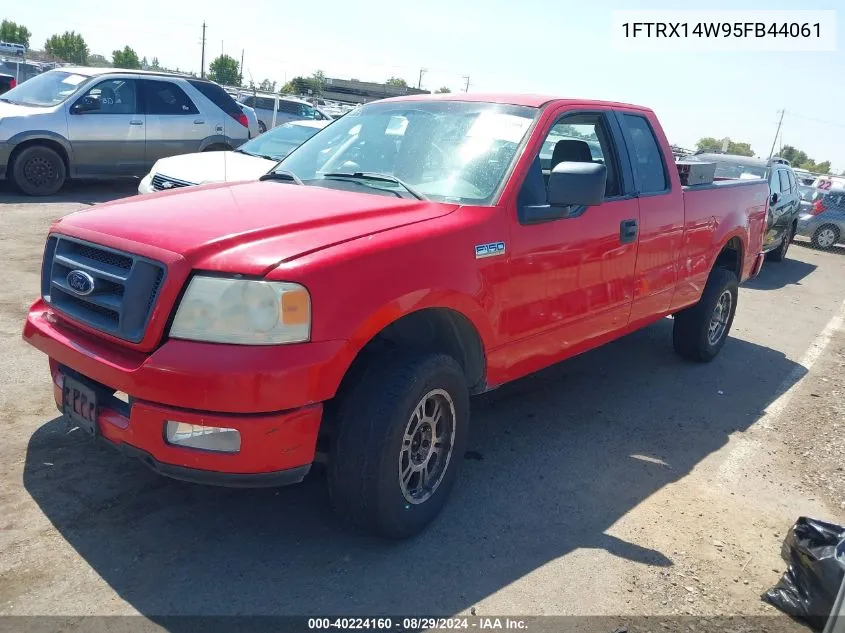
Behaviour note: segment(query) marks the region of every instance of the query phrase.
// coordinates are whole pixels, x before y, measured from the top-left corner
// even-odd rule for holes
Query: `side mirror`
[[[604,164],[580,162],[561,162],[553,168],[548,181],[548,204],[536,205],[527,205],[520,208],[520,221],[525,224],[540,223],[578,215],[584,207],[600,205],[603,200],[607,176],[607,168]]]
[[[101,107],[100,100],[97,96],[86,96],[74,104],[72,108],[72,112],[78,114],[95,111],[99,111]]]
[[[771,204],[775,204],[778,202],[779,198],[778,193],[772,193],[771,196],[770,200]]]
[[[548,184],[548,202],[553,207],[578,206],[593,206],[602,204],[606,185],[607,169],[605,165],[596,163],[578,162],[561,162],[552,169]]]

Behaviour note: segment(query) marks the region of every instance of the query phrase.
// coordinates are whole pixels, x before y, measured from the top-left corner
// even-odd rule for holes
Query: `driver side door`
[[[76,177],[128,176],[143,174],[146,137],[145,122],[137,77],[131,76],[111,76],[93,84],[72,102],[68,111],[68,136],[73,154],[71,169],[72,175]]]

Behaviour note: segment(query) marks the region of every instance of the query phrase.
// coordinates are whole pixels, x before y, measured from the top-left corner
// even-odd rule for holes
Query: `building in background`
[[[321,97],[324,99],[350,103],[365,103],[384,98],[408,95],[430,94],[430,91],[417,89],[407,86],[398,86],[372,82],[359,81],[354,79],[349,80],[326,77]]]

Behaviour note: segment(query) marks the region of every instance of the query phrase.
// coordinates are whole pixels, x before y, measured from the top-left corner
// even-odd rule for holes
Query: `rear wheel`
[[[839,241],[840,235],[839,229],[834,225],[823,225],[815,231],[811,239],[812,244],[819,249],[827,250],[831,248]]]
[[[23,149],[13,160],[11,172],[12,181],[23,193],[33,196],[44,196],[56,194],[65,183],[67,173],[64,162],[57,152],[47,146],[35,145]]]
[[[738,295],[738,280],[734,273],[726,269],[716,268],[711,272],[701,298],[698,303],[676,314],[674,324],[673,341],[676,352],[685,358],[699,362],[709,362],[718,354],[727,339],[735,313]]]
[[[419,532],[435,518],[443,507],[455,480],[468,438],[469,396],[465,377],[459,364],[451,357],[440,353],[373,363],[365,369],[349,392],[341,397],[337,420],[337,435],[333,442],[327,470],[329,490],[335,510],[353,523],[388,538],[407,538]]]
[[[768,253],[768,259],[772,261],[779,262],[785,260],[787,252],[795,234],[795,225],[791,223],[784,233],[782,241],[778,248]]]

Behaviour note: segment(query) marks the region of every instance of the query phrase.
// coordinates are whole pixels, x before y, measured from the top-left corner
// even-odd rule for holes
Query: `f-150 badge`
[[[505,242],[493,242],[493,243],[483,244],[475,246],[475,255],[476,259],[505,254]]]

